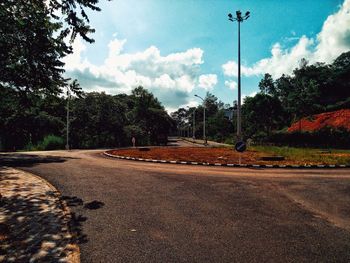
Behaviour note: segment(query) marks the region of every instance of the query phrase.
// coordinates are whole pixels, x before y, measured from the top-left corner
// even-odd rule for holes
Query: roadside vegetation
[[[0,150],[40,150],[63,149],[66,142],[66,125],[67,103],[69,98],[70,127],[69,131],[70,147],[75,148],[89,148],[122,146],[131,145],[131,140],[134,136],[138,145],[158,144],[163,142],[172,126],[173,121],[158,100],[149,92],[141,87],[135,87],[130,95],[122,94],[114,96],[96,92],[84,93],[77,80],[67,79],[64,74],[64,64],[61,60],[72,52],[72,43],[78,35],[91,44],[95,41],[89,35],[95,31],[90,27],[87,13],[94,11],[100,11],[96,0],[66,0],[58,1],[54,0],[42,1],[31,0],[25,1],[8,0],[0,4],[0,23],[1,27],[0,46]]]
[[[288,161],[296,162],[304,164],[325,164],[350,165],[350,150],[342,150],[326,149],[304,148],[287,147],[287,146],[282,147],[272,146],[252,146],[247,150],[255,152],[260,152],[268,156],[283,156]]]
[[[96,0],[74,0],[22,1],[8,0],[0,5],[0,140],[0,150],[41,149],[54,149],[63,148],[66,141],[66,115],[69,108],[69,128],[70,147],[75,148],[117,147],[131,145],[131,139],[135,137],[137,145],[155,145],[164,143],[169,133],[173,135],[193,137],[192,124],[195,118],[194,134],[196,138],[202,138],[203,110],[206,109],[206,135],[209,140],[232,144],[236,128],[235,103],[231,105],[222,103],[214,94],[206,93],[203,105],[186,109],[180,108],[169,116],[161,103],[153,94],[141,87],[135,87],[130,95],[124,94],[111,95],[95,92],[85,94],[77,81],[65,78],[63,58],[72,53],[72,43],[78,35],[91,44],[95,41],[89,35],[95,31],[89,24],[88,12],[100,10]],[[350,148],[349,126],[337,123],[311,130],[302,128],[306,121],[300,121],[297,128],[291,132],[287,129],[302,118],[313,119],[315,114],[340,110],[350,108],[350,52],[341,54],[332,64],[316,63],[311,65],[304,59],[290,76],[284,75],[274,80],[267,72],[259,83],[260,92],[254,96],[245,98],[242,108],[244,140],[251,139],[254,145],[271,145],[298,147]]]
[[[339,115],[347,113],[350,106],[350,52],[341,54],[332,64],[317,63],[310,65],[306,60],[302,60],[299,67],[294,70],[292,75],[283,75],[279,78],[274,80],[270,74],[266,73],[259,83],[260,91],[254,96],[245,98],[242,107],[242,115],[243,135],[245,140],[251,139],[254,144],[272,144],[280,146],[325,148],[323,147],[350,149],[350,119]],[[206,134],[209,140],[233,144],[234,140],[234,132],[236,128],[236,105],[226,105],[220,101],[212,93],[207,93],[203,104],[197,107],[179,109],[171,115],[176,122],[179,136],[192,137],[193,112],[195,111],[195,138],[203,138],[203,105],[206,108]],[[325,116],[330,117],[328,121],[321,123]],[[313,125],[309,124],[314,121]]]

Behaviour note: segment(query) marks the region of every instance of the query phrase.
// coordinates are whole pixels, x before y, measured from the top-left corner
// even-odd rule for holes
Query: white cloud
[[[242,94],[241,101],[241,103],[244,103],[244,100],[248,97],[254,97],[257,93],[258,92],[253,92],[247,95],[245,94]]]
[[[329,16],[324,23],[321,32],[317,35],[316,39],[310,38],[303,36],[299,38],[297,43],[292,47],[287,49],[283,49],[280,43],[274,44],[271,50],[271,56],[260,60],[250,67],[245,66],[241,66],[241,71],[243,76],[261,75],[268,72],[275,78],[279,77],[283,74],[291,74],[294,69],[298,67],[302,58],[307,59],[310,63],[321,62],[330,63],[338,56],[342,53],[350,50],[350,0],[345,0],[343,4],[336,13]],[[237,77],[238,64],[234,61],[229,61],[222,66],[224,75],[231,77]]]
[[[223,71],[226,76],[235,77],[239,76],[238,75],[238,64],[234,61],[229,61],[223,65],[222,66]],[[252,68],[246,67],[243,65],[241,65],[241,74],[245,76],[250,76],[255,74],[254,70]]]
[[[86,47],[78,37],[73,44],[74,53],[64,58],[66,72],[67,76],[78,79],[84,90],[97,91],[103,91],[114,94],[122,92],[128,93],[134,88],[141,85],[153,92],[166,106],[173,107],[188,103],[188,99],[189,94],[197,85],[201,88],[210,90],[217,82],[217,76],[214,74],[198,75],[200,69],[200,65],[203,64],[203,50],[199,48],[192,48],[185,51],[162,56],[159,49],[155,46],[151,46],[143,51],[135,53],[127,53],[123,52],[127,39],[113,39],[108,45],[108,55],[103,64],[98,66],[91,63],[82,57]]]
[[[348,51],[350,48],[350,0],[345,0],[339,11],[334,14],[329,16],[324,23],[321,32],[317,35],[317,40],[319,44],[317,45],[314,60],[327,62],[331,62],[333,60],[342,53]]]
[[[218,81],[217,79],[217,75],[215,74],[205,74],[207,75],[203,75],[199,76],[198,83],[198,87],[202,88],[206,90],[210,90],[216,85]]]
[[[225,86],[232,90],[236,89],[237,87],[237,82],[232,80],[233,81],[227,81],[226,79],[225,84]]]
[[[72,45],[73,49],[73,53],[63,58],[63,62],[65,63],[65,69],[68,70],[72,70],[77,68],[81,68],[82,64],[83,63],[81,58],[82,54],[86,49],[86,47],[83,43],[81,39],[78,37],[77,37]]]

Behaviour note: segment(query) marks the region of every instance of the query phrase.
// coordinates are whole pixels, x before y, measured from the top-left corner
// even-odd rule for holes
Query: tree
[[[149,92],[141,86],[139,86],[132,91],[131,97],[134,102],[134,108],[132,109],[129,121],[133,124],[136,124],[142,128],[146,133],[148,135],[149,143],[154,143],[159,144],[161,139],[163,141],[167,135],[170,129],[174,124],[171,118],[167,113],[164,108],[158,100],[153,94]],[[135,138],[139,140],[143,138],[141,138]]]
[[[269,73],[267,73],[263,76],[265,77],[260,81],[258,85],[261,93],[268,94],[273,96],[277,96],[277,93],[274,81],[272,77]]]
[[[73,92],[80,92],[76,80],[70,85],[69,80],[63,77],[64,65],[61,59],[72,52],[71,44],[77,35],[89,42],[94,42],[88,35],[94,31],[89,25],[85,8],[98,11],[97,0],[7,0],[0,3],[0,91],[5,97],[0,97],[1,110],[0,129],[2,147],[7,149],[22,148],[27,144],[35,143],[48,134],[61,134],[63,127],[62,110],[64,111],[64,101],[58,97],[63,91],[63,87],[70,86]]]
[[[259,93],[252,97],[247,97],[244,101],[242,108],[242,113],[245,136],[250,137],[262,132],[265,136],[269,136],[273,130],[281,129],[285,124],[285,115],[284,110],[281,103],[278,98],[263,93]]]
[[[104,93],[100,93],[92,92],[94,93],[89,93],[82,97],[73,99],[72,104],[72,110],[71,117],[72,115],[71,128],[71,143],[74,148],[83,148],[106,147],[121,146],[126,144],[123,128],[126,124],[125,114],[126,110],[123,104],[121,103],[112,96]]]
[[[3,87],[17,89],[24,98],[28,93],[41,94],[61,94],[63,86],[67,85],[67,80],[62,77],[64,63],[61,61],[63,57],[72,52],[72,49],[66,38],[70,36],[71,43],[78,34],[89,42],[93,42],[93,39],[89,38],[88,34],[94,31],[88,24],[88,19],[85,9],[100,10],[95,5],[99,1],[95,0],[51,0],[47,1],[35,0],[9,0],[0,2],[0,23],[1,27],[0,42],[0,85]],[[80,10],[80,15],[76,12]],[[60,13],[59,17],[56,13]]]
[[[329,90],[329,94],[327,94],[332,100],[333,104],[340,101],[345,101],[345,100],[350,98],[350,51],[340,55],[334,62],[331,66],[331,70],[333,71],[333,82],[331,86],[331,90]]]

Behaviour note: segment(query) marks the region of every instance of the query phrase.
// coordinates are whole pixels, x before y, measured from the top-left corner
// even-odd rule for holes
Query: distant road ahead
[[[350,262],[350,170],[292,170],[270,169],[240,169],[147,163],[104,158],[99,151],[57,151],[14,155],[9,154],[0,156],[3,164],[13,165],[41,176],[57,187],[71,207],[76,219],[75,225],[80,237],[81,258],[83,262]],[[83,206],[93,201],[97,206]]]

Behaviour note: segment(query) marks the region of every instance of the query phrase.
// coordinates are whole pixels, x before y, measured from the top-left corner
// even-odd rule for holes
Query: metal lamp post
[[[243,21],[248,19],[250,17],[250,13],[248,10],[244,16],[243,17],[241,11],[236,11],[236,17],[233,17],[232,13],[228,14],[228,16],[230,21],[232,22],[237,21],[238,23],[238,95],[237,116],[237,137],[238,141],[242,141],[241,121],[241,67],[240,46],[240,25]]]
[[[206,112],[205,100],[201,97],[196,94],[193,96],[200,98],[203,102],[203,106],[204,110],[203,111],[203,136],[204,144],[207,145],[206,130],[206,126],[205,122],[206,118],[205,112]]]

